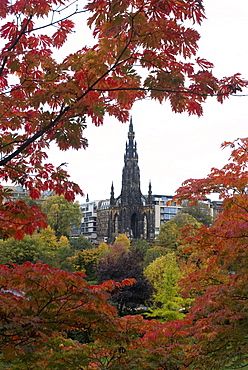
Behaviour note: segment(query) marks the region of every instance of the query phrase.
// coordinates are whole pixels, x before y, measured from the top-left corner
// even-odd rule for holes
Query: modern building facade
[[[101,241],[107,237],[108,242],[112,243],[119,234],[125,234],[131,239],[144,239],[149,241],[154,239],[154,227],[155,223],[154,208],[151,186],[150,182],[147,196],[142,195],[140,188],[140,171],[138,161],[137,144],[135,140],[135,134],[133,130],[132,118],[129,127],[128,137],[124,158],[124,165],[122,173],[122,183],[121,194],[116,198],[114,194],[114,186],[112,182],[109,203],[100,204],[97,213],[97,228],[98,240]]]
[[[155,210],[155,231],[154,229],[155,239],[158,235],[160,230],[161,225],[170,220],[182,210],[184,204],[179,204],[175,202],[170,203],[173,198],[173,195],[153,195],[153,199]],[[205,199],[205,201],[201,201],[209,207],[210,213],[214,219],[220,211],[221,213],[222,201],[213,201],[209,199]]]
[[[98,201],[94,201],[90,202],[87,195],[87,197],[86,202],[80,205],[80,209],[82,213],[82,217],[81,224],[79,228],[73,227],[71,233],[72,237],[79,237],[77,236],[82,235],[84,236],[94,244],[98,243],[97,242],[97,213]]]
[[[153,200],[155,211],[155,227],[154,231],[155,239],[158,235],[160,230],[161,225],[173,218],[180,210],[183,207],[175,202],[174,202],[167,206],[167,202],[172,200],[173,196],[169,195],[153,195]]]

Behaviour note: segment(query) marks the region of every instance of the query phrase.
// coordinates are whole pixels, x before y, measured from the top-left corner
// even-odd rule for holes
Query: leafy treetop
[[[124,249],[128,251],[130,248],[130,241],[126,235],[124,234],[119,234],[116,239],[114,243],[115,246],[124,248]]]
[[[82,369],[82,364],[88,369],[94,369],[95,362],[101,369],[101,361],[110,357],[112,362],[118,361],[121,348],[128,348],[128,337],[140,334],[138,319],[132,325],[132,319],[120,320],[117,316],[115,308],[107,302],[107,291],[112,291],[118,284],[119,288],[132,284],[133,279],[127,279],[117,284],[113,282],[106,282],[100,286],[88,286],[84,278],[84,273],[80,272],[70,273],[41,264],[32,264],[27,262],[19,266],[15,265],[8,266],[0,264],[1,278],[1,287],[0,291],[1,301],[0,365],[4,368],[31,369],[51,368],[56,369]],[[85,339],[83,344],[65,339],[71,331],[81,332]]]
[[[170,251],[176,251],[178,247],[182,244],[181,240],[178,238],[182,237],[184,228],[190,226],[193,230],[199,228],[202,224],[197,221],[194,217],[189,214],[185,213],[179,213],[161,226],[159,234],[156,243],[160,246],[165,248]]]
[[[190,299],[185,299],[180,295],[178,282],[182,277],[182,273],[177,262],[176,254],[172,253],[168,253],[168,254],[157,259],[147,266],[144,273],[152,284],[154,289],[153,298],[153,306],[151,307],[146,315],[149,317],[156,317],[160,320],[165,321],[183,318],[190,303]]]
[[[47,222],[52,228],[55,232],[58,239],[62,236],[66,236],[69,237],[73,225],[79,227],[81,223],[82,213],[78,202],[69,202],[62,196],[58,196],[53,196],[49,197],[42,203],[41,208],[43,212],[47,215]]]
[[[184,202],[183,205],[183,207],[181,211],[184,213],[186,213],[192,216],[199,222],[205,225],[206,225],[210,226],[213,222],[213,218],[211,214],[211,210],[209,206],[206,204],[202,202],[198,202],[197,204],[188,206],[188,202]]]

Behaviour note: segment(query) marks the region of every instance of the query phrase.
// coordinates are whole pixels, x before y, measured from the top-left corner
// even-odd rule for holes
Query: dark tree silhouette
[[[143,254],[136,249],[131,251],[122,251],[118,256],[114,253],[109,253],[104,259],[100,261],[97,271],[98,278],[98,282],[101,283],[108,280],[112,280],[119,282],[127,278],[133,278],[137,280],[133,285],[124,287],[120,289],[116,288],[111,294],[111,300],[117,307],[118,311],[121,316],[129,313],[133,313],[137,312],[137,309],[145,305],[150,298],[152,293],[152,287],[143,274]]]

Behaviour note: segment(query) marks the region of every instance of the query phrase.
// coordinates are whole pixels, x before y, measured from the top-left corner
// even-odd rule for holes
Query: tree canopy
[[[125,250],[129,250],[130,246],[130,241],[126,235],[124,234],[119,234],[116,239],[114,243],[115,246],[121,247],[125,249]]]
[[[4,264],[8,265],[13,264],[21,264],[28,261],[34,263],[38,262],[48,264],[52,267],[54,267],[71,270],[70,261],[66,258],[70,257],[73,253],[68,240],[65,236],[61,236],[58,241],[53,230],[48,226],[47,228],[35,233],[32,235],[25,235],[22,240],[15,240],[12,238],[7,239],[6,241],[0,240],[0,264]]]
[[[219,102],[248,85],[238,73],[230,77],[216,78],[213,74],[213,64],[196,55],[200,36],[193,24],[201,24],[205,17],[203,1],[193,0],[172,0],[168,2],[149,0],[114,1],[102,0],[83,1],[79,4],[69,0],[30,0],[26,2],[19,0],[12,4],[7,0],[2,0],[0,7],[1,26],[0,31],[2,43],[0,55],[0,121],[1,141],[0,146],[2,154],[0,162],[2,180],[19,184],[29,191],[31,198],[37,199],[44,190],[54,191],[58,195],[64,194],[66,199],[70,201],[74,199],[75,194],[82,194],[82,190],[70,180],[63,163],[56,167],[47,161],[47,152],[51,144],[56,144],[61,150],[86,148],[88,144],[84,134],[86,119],[91,119],[96,126],[102,124],[105,114],[113,116],[122,122],[126,122],[133,104],[138,99],[151,98],[161,102],[169,100],[173,111],[199,115],[203,113],[202,106],[208,96],[216,96]],[[1,234],[6,237],[10,235],[19,238],[25,233],[32,233],[38,227],[44,225],[44,218],[36,207],[30,208],[21,202],[14,204],[11,200],[1,205]],[[95,44],[91,46],[80,45],[76,51],[68,55],[63,55],[63,46],[72,32],[82,32],[82,27],[90,28]],[[74,22],[75,14],[81,21],[79,31]],[[6,193],[1,186],[0,200],[5,199]],[[61,57],[57,58],[57,48],[61,53]]]
[[[51,196],[46,199],[42,204],[41,208],[43,212],[47,215],[47,222],[55,232],[56,236],[59,238],[62,236],[70,237],[70,233],[73,223],[77,228],[81,223],[82,214],[80,208],[79,203],[75,203],[69,202],[62,196]]]
[[[71,237],[70,240],[71,247],[75,250],[81,250],[88,249],[92,249],[94,246],[86,237],[81,234],[79,237]]]
[[[146,277],[144,276],[142,263],[143,259],[143,254],[139,251],[135,249],[131,251],[127,251],[125,250],[119,250],[118,255],[115,250],[114,253],[109,253],[103,258],[99,262],[97,270],[98,281],[101,283],[107,280],[111,280],[119,282],[127,278],[135,279],[135,283],[120,290],[118,288],[114,290],[111,295],[111,299],[117,306],[119,314],[122,315],[136,312],[134,311],[141,306],[145,305],[151,296],[152,290],[151,285]]]
[[[248,173],[247,169],[248,151],[248,138],[223,143],[223,148],[232,147],[232,152],[228,163],[221,169],[213,168],[210,174],[204,179],[188,180],[178,189],[174,201],[181,201],[187,199],[194,202],[202,200],[209,194],[218,192],[223,202],[222,211],[217,217],[213,225],[209,228],[205,226],[198,229],[196,233],[183,240],[186,245],[185,252],[189,251],[191,255],[190,259],[196,266],[195,271],[185,278],[183,284],[186,295],[195,298],[190,313],[191,335],[196,337],[196,344],[191,345],[189,351],[198,365],[203,356],[206,368],[213,366],[217,363],[234,368],[247,366],[247,315],[248,311],[247,298],[247,279],[248,275],[247,262],[247,236],[248,208],[247,185]]]
[[[145,268],[144,274],[152,284],[154,289],[153,300],[153,306],[151,307],[146,315],[149,317],[156,317],[163,321],[174,320],[179,319],[184,317],[189,305],[190,300],[184,299],[180,294],[178,281],[182,278],[182,273],[177,262],[176,256],[173,252],[158,258]]]
[[[188,202],[184,202],[181,211],[182,213],[186,213],[194,217],[196,220],[204,225],[210,226],[213,222],[213,218],[211,214],[211,210],[209,206],[206,204],[202,202],[199,202],[193,205],[189,205]]]
[[[87,286],[83,272],[70,273],[41,264],[32,264],[27,262],[20,266],[9,266],[0,265],[0,273],[1,288],[0,292],[1,300],[0,364],[2,368],[22,369],[26,368],[35,369],[49,368],[54,369],[82,369],[82,365],[91,370],[97,365],[103,369],[101,362],[107,361],[114,364],[119,362],[123,348],[123,357],[126,356],[124,349],[128,347],[126,342],[129,330],[138,338],[140,332],[138,320],[136,326],[132,324],[132,320],[121,320],[117,317],[115,308],[108,303],[106,291],[111,291],[116,285],[112,282],[105,285],[94,287]],[[82,344],[66,338],[72,330],[83,333],[85,338]],[[131,284],[132,280],[128,280],[118,284],[119,287]]]
[[[198,229],[201,225],[194,217],[186,213],[179,213],[168,221],[161,225],[159,234],[157,238],[156,243],[160,246],[165,248],[170,251],[176,251],[178,247],[182,243],[179,239],[180,236],[182,236],[182,229],[188,225],[194,229]]]
[[[147,251],[150,247],[149,243],[144,239],[135,239],[133,240],[132,241],[130,247],[131,251],[133,249],[137,249],[145,255]]]

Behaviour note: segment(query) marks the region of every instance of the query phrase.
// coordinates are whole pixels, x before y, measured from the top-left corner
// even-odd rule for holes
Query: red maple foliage
[[[188,343],[186,352],[189,359],[196,365],[202,368],[209,368],[216,367],[217,362],[220,368],[226,367],[239,368],[247,365],[247,330],[248,308],[247,282],[248,278],[248,243],[248,199],[247,195],[248,173],[247,169],[248,151],[248,138],[236,140],[232,142],[224,142],[223,147],[231,147],[232,151],[229,163],[221,169],[213,168],[209,176],[205,179],[189,180],[185,181],[182,187],[177,190],[177,194],[174,199],[180,201],[187,199],[193,201],[205,199],[210,193],[218,193],[222,201],[222,208],[211,227],[203,227],[197,230],[196,235],[183,239],[186,245],[190,240],[190,248],[186,247],[185,252],[190,256],[188,261],[195,265],[195,271],[185,278],[182,282],[185,294],[192,296],[194,300],[187,319],[189,320],[190,336],[195,339]]]
[[[82,272],[69,273],[58,269],[53,269],[46,265],[26,263],[19,266],[15,265],[8,266],[0,264],[0,295],[1,299],[0,312],[1,329],[0,334],[0,364],[6,368],[10,367],[36,369],[48,368],[59,369],[83,369],[102,369],[117,366],[126,369],[131,358],[137,357],[133,352],[138,346],[139,339],[152,324],[145,323],[141,316],[119,318],[115,308],[108,303],[107,291],[133,284],[133,279],[127,279],[121,283],[106,282],[102,285],[94,286],[87,285]],[[77,342],[69,339],[72,335],[77,335]]]

